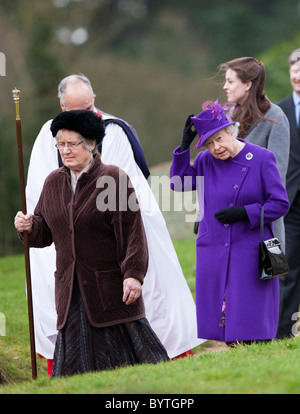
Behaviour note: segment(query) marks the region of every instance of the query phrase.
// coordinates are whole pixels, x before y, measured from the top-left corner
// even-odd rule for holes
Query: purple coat
[[[270,339],[276,336],[279,300],[279,287],[278,278],[262,282],[258,275],[258,256],[260,236],[260,218],[261,204],[265,206],[265,224],[264,235],[266,240],[272,236],[266,223],[271,223],[286,213],[289,206],[287,194],[279,174],[274,154],[266,149],[244,141],[246,146],[232,159],[220,160],[213,157],[207,149],[196,156],[194,163],[190,166],[190,150],[180,153],[175,149],[171,169],[171,177],[180,176],[183,183],[183,177],[187,176],[192,177],[190,185],[183,184],[181,188],[175,188],[176,191],[196,190],[196,176],[204,176],[204,215],[199,224],[199,231],[196,243],[196,297],[198,336],[202,338],[225,341]],[[214,217],[215,212],[233,205],[245,207],[250,221],[241,221],[230,224],[223,224]],[[223,298],[226,302],[225,327],[219,327]]]

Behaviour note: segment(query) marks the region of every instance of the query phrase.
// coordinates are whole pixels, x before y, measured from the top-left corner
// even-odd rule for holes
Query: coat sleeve
[[[290,131],[289,122],[286,116],[282,110],[276,106],[276,123],[271,123],[271,128],[269,132],[268,143],[267,149],[273,152],[275,155],[279,172],[282,180],[285,186],[286,180],[286,175],[288,167],[289,156],[290,148]]]
[[[173,153],[173,159],[170,171],[170,186],[173,191],[191,191],[196,190],[196,184],[198,172],[196,170],[195,166],[190,164],[190,148],[180,153],[178,146]],[[200,152],[197,158],[199,161]]]
[[[244,206],[247,212],[249,219],[251,228],[259,227],[260,225],[261,206],[264,204],[264,217],[265,223],[271,223],[287,213],[289,206],[288,196],[282,181],[277,165],[275,155],[269,151],[264,151],[263,162],[260,162],[260,178],[263,189],[264,199],[262,203],[260,202]]]
[[[52,120],[50,120],[43,125],[34,143],[31,154],[28,170],[26,192],[26,197],[28,212],[33,213],[36,205],[38,201],[46,178],[53,170],[58,168],[58,163],[57,150],[55,146],[55,140],[51,134],[50,127]]]
[[[33,225],[32,230],[28,235],[28,237],[29,247],[40,248],[46,247],[51,245],[53,241],[51,232],[45,221],[41,215],[34,215],[33,218]],[[18,235],[21,241],[23,242],[23,233],[19,231]]]
[[[148,268],[148,247],[139,205],[132,185],[126,173],[121,170],[117,181],[116,190],[116,210],[110,213],[116,239],[118,259],[119,263],[124,279],[131,277],[138,279],[142,284]]]
[[[29,247],[42,248],[51,245],[53,241],[52,234],[51,230],[50,230],[44,217],[44,205],[47,205],[46,197],[45,195],[47,187],[47,180],[46,180],[41,194],[39,198],[38,202],[34,211],[32,231],[29,233],[28,237]],[[22,241],[21,233],[19,236]]]

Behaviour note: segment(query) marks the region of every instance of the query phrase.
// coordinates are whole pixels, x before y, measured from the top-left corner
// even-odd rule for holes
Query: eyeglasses
[[[77,149],[79,146],[79,145],[83,143],[85,141],[81,141],[77,143],[67,142],[69,143],[56,143],[55,145],[59,150],[63,150],[66,147],[70,149],[71,150]]]

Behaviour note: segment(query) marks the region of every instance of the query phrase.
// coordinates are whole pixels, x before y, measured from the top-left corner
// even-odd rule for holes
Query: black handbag
[[[261,241],[259,244],[259,276],[261,280],[266,280],[283,275],[287,274],[289,271],[289,267],[285,256],[283,252],[278,238],[274,237],[272,230],[271,231],[273,238],[264,241],[264,206],[262,206],[261,211]]]

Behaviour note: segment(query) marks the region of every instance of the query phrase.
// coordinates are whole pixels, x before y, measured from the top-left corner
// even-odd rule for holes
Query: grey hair
[[[289,62],[290,66],[291,66],[297,62],[300,61],[300,48],[299,48],[295,50],[290,54],[289,58]]]
[[[233,135],[234,138],[237,138],[239,129],[239,124],[240,126],[239,122],[235,122],[237,123],[230,125],[225,128],[226,132],[227,132]]]
[[[93,95],[94,99],[96,96],[93,90],[92,86],[89,80],[86,76],[79,74],[78,75],[74,74],[76,75],[71,75],[66,77],[62,79],[58,86],[58,97],[60,101],[64,106],[65,104],[65,99],[64,101],[65,93],[68,84],[73,83],[73,84],[82,82],[83,83],[88,87]]]

